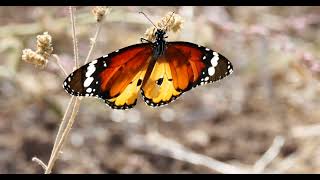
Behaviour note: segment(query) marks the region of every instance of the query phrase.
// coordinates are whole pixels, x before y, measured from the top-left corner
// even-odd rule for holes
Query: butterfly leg
[[[145,42],[152,43],[152,42],[144,38],[140,38],[140,39],[142,43]]]

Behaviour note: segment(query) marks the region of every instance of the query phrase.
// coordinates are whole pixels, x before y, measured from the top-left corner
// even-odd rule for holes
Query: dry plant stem
[[[75,101],[71,116],[69,120],[67,125],[62,134],[59,142],[49,161],[47,168],[45,172],[45,174],[47,174],[51,173],[52,167],[53,169],[54,164],[57,159],[59,154],[58,154],[62,148],[65,141],[72,127],[76,116],[79,110],[80,104],[80,100],[79,98],[75,98]]]
[[[255,164],[253,167],[253,172],[256,173],[262,173],[264,170],[272,161],[279,153],[281,149],[284,144],[285,140],[284,137],[280,136],[276,136],[278,137],[275,137],[273,143],[270,147],[261,157],[258,161],[257,160]]]
[[[293,127],[291,130],[291,132],[293,136],[293,137],[298,138],[304,138],[315,137],[320,136],[320,123],[317,123],[317,124],[302,126]]]
[[[78,56],[79,58],[78,53],[78,49],[77,40],[75,26],[74,10],[75,9],[71,6],[70,5],[69,9],[71,21],[72,27],[72,36],[73,42],[74,56],[75,64],[75,68],[78,68],[79,67]]]
[[[32,160],[33,161],[39,164],[44,170],[44,172],[47,168],[48,167],[44,164],[46,163],[44,163],[39,159],[37,157],[33,157]]]
[[[97,25],[97,29],[94,37],[91,42],[91,46],[88,54],[84,63],[85,64],[87,64],[94,48],[97,40],[97,38],[99,34],[103,23],[103,18]]]
[[[46,169],[45,174],[47,174],[51,173],[52,167],[53,169],[54,164],[57,159],[65,141],[67,137],[68,136],[74,122],[76,116],[79,110],[80,104],[80,98],[72,97],[71,101],[75,100],[72,112],[68,121],[62,122],[59,129],[58,135],[57,135],[55,144],[57,143],[59,144],[55,145],[54,146],[53,150],[49,161]],[[79,67],[78,58],[78,51],[76,35],[75,26],[74,12],[74,8],[70,6],[69,8],[70,12],[71,21],[72,27],[72,34],[74,49],[74,55],[75,65],[74,69]],[[65,124],[66,124],[66,128],[63,128]],[[65,115],[66,116],[67,112]]]
[[[68,75],[62,65],[60,61],[60,59],[58,55],[56,54],[52,54],[52,55],[55,59],[57,64],[59,67],[63,72],[66,77]]]
[[[187,162],[196,165],[201,165],[209,168],[217,172],[227,174],[233,174],[248,173],[251,171],[248,169],[240,168],[214,159],[210,157],[200,154],[194,152],[186,148],[182,145],[175,141],[167,138],[156,132],[152,132],[146,136],[133,136],[129,141],[129,146],[139,150],[151,153],[173,158],[178,160]]]
[[[59,127],[59,128],[56,138],[54,142],[54,144],[50,158],[54,153],[55,155],[56,148],[57,150],[57,145],[61,138],[62,133],[68,121],[67,122],[68,118],[67,120],[67,115],[70,114],[71,106],[73,103],[75,98],[76,97],[72,96],[69,102],[65,113],[61,123]]]

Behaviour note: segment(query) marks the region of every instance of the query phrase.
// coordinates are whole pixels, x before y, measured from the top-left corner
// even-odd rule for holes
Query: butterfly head
[[[168,37],[164,35],[166,35],[166,31],[162,29],[157,29],[156,33],[155,31],[156,40],[164,40],[164,39]]]

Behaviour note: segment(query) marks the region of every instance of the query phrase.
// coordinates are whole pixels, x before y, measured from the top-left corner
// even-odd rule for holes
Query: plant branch
[[[79,67],[78,56],[79,58],[78,53],[78,47],[76,34],[75,25],[74,9],[71,5],[69,8],[70,16],[72,27],[72,36],[73,42],[74,56],[75,64],[75,68],[78,68]]]
[[[80,100],[79,98],[75,98],[75,100],[73,108],[72,113],[68,122],[65,129],[64,130],[62,134],[59,142],[57,145],[55,150],[54,150],[52,155],[49,161],[47,168],[45,172],[45,174],[50,174],[56,160],[57,160],[59,153],[61,150],[67,137],[69,134],[73,124],[76,116],[79,110],[80,106]]]
[[[52,54],[52,55],[56,61],[57,64],[65,76],[69,75],[67,74],[66,71],[62,65],[59,57],[57,54]]]
[[[253,172],[256,173],[262,173],[267,166],[271,163],[274,158],[276,158],[279,153],[281,149],[284,144],[285,140],[284,137],[280,136],[276,136],[278,137],[275,137],[273,142],[269,149],[264,153],[258,161],[257,160],[255,164],[253,167]]]
[[[48,167],[44,164],[46,163],[42,163],[44,162],[42,161],[36,157],[33,157],[32,160],[33,161],[39,164],[44,170],[44,172],[47,168]]]
[[[84,64],[87,64],[94,48],[97,40],[97,38],[100,32],[103,22],[103,21],[102,19],[99,23],[98,21],[97,27],[97,31],[96,29],[95,36],[91,40],[90,44],[91,43],[90,49],[87,56],[85,61]]]
[[[234,166],[214,159],[205,155],[196,153],[188,149],[182,145],[175,141],[167,138],[158,133],[149,133],[145,136],[139,135],[129,137],[129,147],[143,151],[164,156],[173,158],[178,160],[187,162],[196,165],[201,165],[209,168],[220,173],[231,174],[247,173],[250,172],[249,169],[245,169]]]
[[[54,144],[51,155],[52,156],[56,150],[58,142],[60,141],[61,137],[61,135],[65,127],[68,122],[69,121],[66,121],[70,119],[67,119],[67,115],[69,114],[71,109],[71,105],[72,105],[75,99],[75,98],[76,97],[72,96],[69,102],[65,113],[61,123],[59,127],[59,128],[56,138],[54,142]]]

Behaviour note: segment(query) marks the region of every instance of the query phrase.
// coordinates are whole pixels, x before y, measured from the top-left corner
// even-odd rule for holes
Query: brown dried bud
[[[36,65],[36,67],[39,67],[44,68],[46,66],[47,62],[47,60],[41,55],[37,53],[30,49],[24,49],[22,52],[22,60],[27,62],[28,63]]]
[[[168,32],[169,31],[178,32],[182,27],[184,22],[181,16],[172,12],[168,12],[166,16],[161,19],[161,20],[156,23],[159,28],[163,29]],[[157,29],[155,28],[157,27],[151,27],[146,30],[145,35],[146,39],[150,40],[151,41],[155,39],[155,33]]]
[[[101,22],[105,16],[108,11],[109,13],[110,9],[111,8],[107,8],[106,6],[97,6],[93,8],[92,11],[92,12],[95,17],[97,22]]]
[[[157,24],[159,28],[162,28],[168,31],[172,31],[175,32],[179,31],[182,27],[183,23],[183,20],[181,16],[172,12],[168,12],[166,16],[161,19]]]
[[[157,29],[155,27],[151,27],[147,29],[144,35],[145,35],[146,39],[150,41],[154,40],[156,37],[155,38],[155,33]]]
[[[37,48],[36,53],[37,53],[43,56],[44,59],[48,59],[50,55],[51,55],[53,51],[52,42],[52,37],[47,33],[49,32],[44,32],[43,35],[38,35],[37,38]]]

